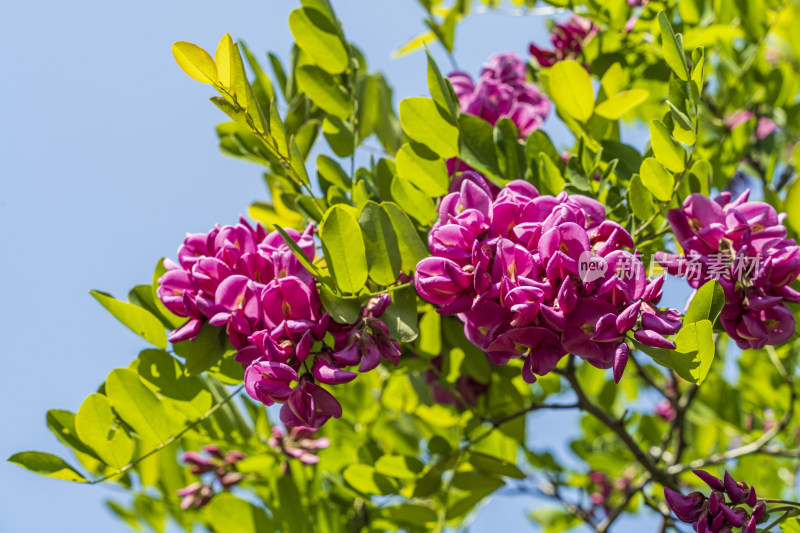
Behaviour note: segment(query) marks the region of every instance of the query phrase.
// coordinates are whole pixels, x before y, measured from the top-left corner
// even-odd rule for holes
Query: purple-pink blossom
[[[786,304],[800,302],[800,293],[789,286],[800,276],[800,248],[794,240],[789,238],[783,222],[785,215],[779,215],[772,206],[763,202],[748,201],[750,190],[746,191],[732,202],[730,193],[724,192],[714,200],[700,194],[691,194],[680,209],[672,209],[667,214],[667,218],[683,251],[682,255],[659,252],[656,257],[671,274],[684,276],[692,287],[697,288],[709,280],[716,279],[725,291],[725,304],[720,315],[720,324],[742,349],[760,349],[767,345],[779,345],[789,340],[795,330],[795,318]]]
[[[288,432],[277,426],[272,426],[272,434],[268,440],[268,444],[275,449],[281,452],[290,458],[295,458],[308,465],[312,465],[320,462],[316,451],[330,447],[330,440],[326,438],[314,437],[316,429],[307,427],[300,426],[288,428]]]
[[[418,263],[415,279],[416,289],[425,300],[440,306],[438,313],[458,316],[464,323],[466,338],[486,352],[494,364],[504,364],[513,358],[524,357],[523,376],[528,383],[553,370],[564,355],[571,353],[602,369],[613,368],[615,380],[619,381],[630,353],[624,337],[631,331],[648,346],[675,347],[666,337],[677,332],[681,324],[678,311],[658,309],[663,278],[648,280],[639,256],[630,250],[634,243],[630,235],[620,224],[606,219],[604,206],[589,197],[564,193],[554,196],[540,195],[534,186],[518,179],[495,193],[481,175],[468,170],[452,182],[450,193],[439,203],[439,218],[428,235],[432,255]]]
[[[483,68],[478,80],[474,82],[469,74],[461,71],[453,71],[448,76],[454,88],[462,112],[478,116],[494,126],[501,117],[508,117],[514,122],[522,139],[530,133],[541,127],[549,112],[551,102],[534,85],[526,80],[526,64],[514,53],[505,53],[493,56]]]
[[[531,42],[529,46],[529,51],[541,67],[549,67],[562,60],[579,58],[584,47],[596,34],[599,29],[590,19],[574,15],[565,23],[555,23],[550,35],[550,39],[553,49],[544,49]]]
[[[215,493],[215,488],[223,490],[229,490],[244,479],[244,475],[236,469],[236,464],[246,457],[242,452],[235,450],[225,452],[218,446],[212,444],[202,447],[205,454],[194,451],[187,451],[182,456],[182,461],[190,467],[191,473],[202,478],[176,491],[181,498],[181,508],[185,510],[191,507],[200,508],[204,506],[211,500]]]
[[[401,348],[390,336],[387,328],[380,318],[391,300],[387,293],[367,302],[362,316],[354,324],[339,324],[333,321],[322,306],[315,279],[303,266],[277,231],[267,233],[260,224],[254,227],[243,219],[236,226],[217,226],[207,234],[189,234],[178,252],[178,262],[164,261],[167,271],[159,281],[158,295],[168,309],[189,321],[168,336],[172,343],[194,338],[205,325],[223,327],[237,352],[235,358],[244,367],[244,387],[251,397],[267,405],[282,403],[281,419],[289,427],[318,428],[331,418],[341,417],[341,406],[332,394],[320,385],[338,385],[354,379],[358,373],[374,369],[384,358],[397,365]],[[311,261],[316,256],[312,225],[302,232],[287,228],[286,233]]]
[[[708,497],[697,491],[684,495],[667,487],[664,488],[665,499],[671,510],[681,522],[692,524],[695,531],[702,533],[730,532],[737,528],[741,528],[742,533],[756,533],[758,523],[764,520],[766,508],[765,503],[759,500],[755,489],[742,482],[738,482],[726,471],[723,480],[701,470],[693,470],[695,474],[712,489]]]

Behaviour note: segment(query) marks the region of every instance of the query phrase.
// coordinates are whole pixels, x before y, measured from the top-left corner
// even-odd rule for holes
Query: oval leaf
[[[302,50],[308,54],[317,65],[333,75],[343,72],[349,64],[349,57],[345,45],[339,35],[336,28],[326,16],[318,10],[309,8],[301,8],[293,10],[289,17],[289,26],[297,44]]]
[[[177,41],[172,46],[172,52],[176,61],[182,70],[188,75],[199,82],[207,84],[213,84],[217,82],[217,69],[214,61],[208,52],[195,44],[183,41]]]
[[[674,183],[674,178],[672,174],[665,169],[663,165],[653,158],[646,158],[642,163],[640,170],[640,176],[642,183],[652,194],[657,199],[663,201],[667,201],[671,200]]]
[[[108,294],[98,291],[90,291],[93,297],[115,317],[135,333],[157,347],[164,349],[167,345],[167,338],[165,328],[159,319],[146,310],[142,308],[129,303],[117,300]]]
[[[434,101],[429,98],[414,97],[402,100],[399,105],[400,121],[402,128],[408,136],[420,143],[425,145],[431,150],[444,158],[454,157],[458,155],[459,143],[459,131],[456,125],[445,118]]]
[[[127,369],[115,369],[108,375],[105,386],[106,394],[113,408],[122,419],[135,430],[141,439],[153,442],[162,443],[170,437],[170,422],[163,404],[150,389],[145,386],[134,371]]]
[[[326,262],[339,288],[346,293],[355,293],[361,290],[366,282],[368,274],[368,269],[364,242],[358,222],[348,209],[340,205],[335,205],[327,211],[320,225],[320,236]]]
[[[594,96],[590,77],[583,66],[574,60],[565,60],[557,63],[549,69],[549,93],[557,108],[568,115],[582,122],[587,121],[592,115],[594,108]]]
[[[650,121],[649,125],[649,129],[651,137],[651,145],[656,159],[664,165],[669,170],[673,172],[682,172],[685,168],[685,159],[686,155],[683,147],[674,140],[663,122],[659,120],[655,119]]]
[[[15,454],[8,458],[8,462],[13,463],[43,476],[70,481],[79,482],[87,482],[87,479],[84,477],[62,459],[54,455],[42,452],[29,451]]]
[[[75,428],[79,439],[91,448],[104,463],[115,468],[120,468],[131,460],[133,453],[133,442],[119,425],[114,423],[116,418],[111,409],[110,403],[106,396],[98,393],[93,393],[86,398],[79,409],[75,419]]]

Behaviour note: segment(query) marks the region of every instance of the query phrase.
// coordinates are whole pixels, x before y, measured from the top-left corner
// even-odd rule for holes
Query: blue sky
[[[263,58],[267,49],[287,58],[292,38],[285,21],[296,2],[284,0],[211,2],[204,0],[117,2],[86,0],[80,3],[51,1],[5,3],[0,21],[4,82],[0,87],[0,224],[6,228],[0,235],[5,258],[0,265],[5,287],[0,315],[4,340],[1,397],[4,428],[0,434],[0,455],[3,459],[20,450],[64,451],[45,427],[45,411],[51,407],[76,411],[84,397],[95,390],[112,368],[127,365],[145,345],[95,303],[87,291],[98,288],[123,298],[131,286],[148,281],[158,257],[173,255],[186,232],[205,231],[215,223],[233,223],[251,201],[266,196],[257,167],[220,155],[213,127],[225,118],[208,100],[212,90],[186,77],[175,64],[169,49],[174,40],[188,40],[212,50],[224,32],[244,41]],[[128,531],[103,508],[102,500],[121,493],[105,487],[80,486],[38,477],[7,463],[0,463],[0,533]],[[427,94],[424,53],[392,60],[391,51],[424,29],[421,10],[413,0],[335,0],[335,6],[348,36],[365,51],[371,69],[381,69],[395,87],[395,99]],[[459,67],[474,74],[492,52],[513,51],[525,56],[530,39],[546,42],[544,17],[514,17],[486,14],[470,18],[459,27],[455,53]],[[499,498],[489,503],[474,522],[473,532],[534,530],[524,516],[533,501],[523,498]],[[540,442],[563,439],[570,429],[561,417],[539,423],[547,429]],[[546,128],[564,143],[571,141],[550,121]],[[437,46],[432,47],[444,70],[448,64]],[[623,525],[618,531],[640,529]]]

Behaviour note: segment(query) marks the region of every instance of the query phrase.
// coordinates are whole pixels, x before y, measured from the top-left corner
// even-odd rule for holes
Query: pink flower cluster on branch
[[[620,379],[628,358],[627,333],[635,329],[634,338],[653,347],[675,348],[664,336],[674,334],[681,327],[680,314],[674,310],[660,310],[657,306],[662,294],[663,276],[649,282],[639,256],[628,250],[634,245],[631,236],[620,224],[606,219],[604,206],[585,196],[562,193],[555,197],[540,195],[534,186],[522,180],[512,181],[495,196],[482,176],[467,170],[451,182],[451,191],[439,204],[439,219],[427,237],[433,256],[419,262],[415,277],[416,289],[425,300],[440,306],[439,314],[456,315],[464,322],[467,339],[484,351],[495,364],[505,364],[512,358],[524,356],[523,377],[528,383],[553,370],[562,356],[571,353],[602,369],[613,367],[615,380]]]
[[[313,428],[302,427],[302,426],[290,428],[288,432],[277,426],[272,426],[272,434],[268,440],[268,445],[284,454],[290,458],[295,458],[308,465],[312,465],[319,462],[319,457],[316,455],[318,450],[330,447],[330,440],[326,438],[314,438],[314,434],[317,430]]]
[[[742,528],[742,533],[756,533],[758,523],[764,519],[766,508],[765,503],[758,500],[755,488],[734,480],[726,470],[723,481],[702,470],[697,470],[693,472],[713,490],[708,498],[700,492],[693,492],[685,496],[665,486],[665,498],[670,508],[681,522],[691,523],[697,533],[717,533],[732,532],[734,528]],[[748,513],[747,507],[753,511]]]
[[[693,194],[686,199],[682,209],[672,209],[667,214],[667,218],[679,243],[683,249],[683,256],[660,252],[655,256],[671,274],[685,276],[692,287],[697,288],[710,279],[716,279],[724,289],[725,305],[720,315],[720,324],[742,349],[760,349],[767,345],[779,345],[789,340],[794,332],[795,318],[785,302],[800,302],[800,293],[789,286],[800,276],[800,248],[794,240],[787,238],[787,231],[782,222],[785,215],[779,215],[772,206],[763,202],[749,201],[749,190],[731,202],[731,194],[725,191],[714,200],[700,194]]]
[[[332,320],[321,304],[315,279],[302,265],[277,231],[267,233],[261,225],[252,226],[243,219],[235,226],[216,227],[207,234],[189,234],[178,252],[178,263],[165,259],[167,271],[159,281],[158,296],[174,314],[190,318],[186,324],[171,333],[169,338],[172,343],[194,338],[205,324],[224,327],[231,343],[237,350],[236,359],[245,369],[245,389],[250,396],[267,405],[282,403],[281,421],[289,427],[318,428],[332,417],[337,418],[342,414],[341,406],[332,394],[318,384],[335,385],[352,381],[358,374],[346,368],[357,365],[359,373],[372,370],[379,364],[382,356],[397,364],[400,354],[399,344],[390,339],[386,326],[379,318],[390,302],[388,294],[375,298],[368,303],[363,316],[353,324],[339,324]],[[316,253],[311,224],[302,234],[290,228],[285,231],[312,262]],[[329,333],[335,341],[331,347],[322,342]]]
[[[526,81],[526,65],[518,56],[512,53],[494,55],[484,66],[478,81],[474,83],[469,74],[456,70],[448,75],[459,101],[461,111],[482,118],[494,126],[501,117],[509,117],[517,127],[520,137],[525,137],[533,131],[541,127],[550,110],[550,101],[531,83]]]
[[[549,37],[554,48],[550,49],[543,49],[533,43],[529,44],[529,51],[541,67],[549,67],[562,60],[579,58],[583,48],[597,33],[599,29],[590,19],[574,15],[565,23],[556,23]]]
[[[215,444],[202,447],[207,456],[195,451],[188,451],[183,454],[182,461],[190,467],[190,472],[196,476],[205,476],[209,474],[214,474],[209,481],[197,481],[177,491],[177,495],[181,497],[181,508],[185,510],[190,507],[201,508],[209,502],[215,493],[214,486],[218,483],[223,490],[229,490],[244,479],[244,475],[236,470],[236,463],[247,457],[243,453],[236,450],[225,452]]]

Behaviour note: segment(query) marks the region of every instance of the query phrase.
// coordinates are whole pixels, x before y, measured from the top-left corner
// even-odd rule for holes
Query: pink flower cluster
[[[667,214],[667,218],[678,241],[683,249],[683,256],[660,252],[655,257],[672,274],[686,276],[690,285],[696,289],[710,279],[716,279],[725,291],[725,304],[720,315],[720,324],[742,349],[760,349],[767,345],[779,345],[789,340],[794,332],[795,318],[785,302],[800,302],[800,293],[789,286],[800,276],[800,248],[794,240],[788,239],[786,229],[782,222],[785,215],[778,215],[773,207],[763,202],[748,201],[749,189],[732,202],[731,194],[725,191],[714,200],[700,194],[693,194],[686,199],[682,209],[672,209]]]
[[[317,430],[313,428],[301,427],[290,428],[288,432],[277,426],[272,426],[272,434],[268,440],[268,444],[288,457],[298,459],[303,463],[309,465],[315,464],[319,462],[319,458],[316,454],[318,450],[330,447],[330,440],[326,438],[314,438],[314,434]]]
[[[735,528],[742,528],[742,533],[756,533],[758,523],[764,520],[766,508],[765,503],[758,500],[755,488],[734,480],[726,470],[723,481],[702,470],[692,471],[713,490],[708,498],[700,492],[693,492],[685,496],[667,487],[664,490],[667,503],[676,516],[681,522],[693,524],[694,530],[699,533],[721,533],[730,532]],[[748,512],[744,505],[752,509],[752,513]]]
[[[229,490],[244,479],[244,475],[236,470],[236,464],[247,456],[236,450],[225,452],[216,445],[207,445],[202,448],[209,456],[193,451],[186,451],[182,457],[183,462],[190,465],[190,472],[196,476],[203,476],[207,474],[213,474],[209,481],[197,481],[177,491],[177,495],[181,497],[181,508],[185,510],[191,507],[200,508],[206,505],[213,497],[215,485],[219,484],[222,490]]]
[[[526,81],[526,65],[518,56],[512,53],[494,55],[483,69],[476,84],[466,72],[454,71],[448,75],[459,101],[462,112],[478,116],[494,126],[501,117],[509,117],[517,127],[520,137],[524,138],[533,131],[541,127],[550,110],[550,101],[538,91],[535,85]]]
[[[452,180],[451,191],[439,204],[439,219],[427,237],[433,256],[419,262],[415,278],[417,291],[426,301],[442,306],[437,312],[447,315],[456,314],[464,322],[467,339],[486,352],[494,364],[504,364],[514,357],[526,356],[522,375],[528,383],[553,370],[562,356],[569,352],[600,368],[614,368],[615,381],[620,379],[629,356],[625,334],[635,329],[634,337],[641,342],[656,347],[675,348],[663,335],[672,335],[681,327],[680,314],[674,310],[658,310],[664,276],[649,282],[639,256],[629,251],[634,241],[620,224],[606,219],[604,206],[589,197],[562,193],[555,197],[540,195],[533,185],[520,180],[512,181],[495,196],[482,176],[469,170]]]
[[[565,23],[556,23],[550,34],[553,49],[543,49],[533,43],[529,44],[529,52],[534,56],[541,67],[549,67],[560,61],[568,59],[577,59],[580,55],[583,48],[595,35],[599,29],[590,19],[574,15]]]
[[[337,324],[322,307],[314,278],[301,264],[277,231],[268,234],[260,224],[254,227],[242,219],[238,225],[217,227],[206,234],[189,234],[178,251],[178,263],[165,260],[167,271],[159,281],[158,296],[170,311],[190,320],[170,334],[169,341],[176,342],[194,338],[205,324],[224,327],[232,344],[237,350],[236,359],[245,367],[245,388],[249,395],[267,405],[283,403],[280,418],[286,426],[318,428],[332,417],[339,418],[342,412],[339,402],[317,382],[329,385],[347,383],[358,375],[345,367],[357,366],[360,373],[376,368],[382,355],[396,364],[400,354],[399,345],[390,338],[385,324],[378,318],[390,303],[389,295],[384,295],[369,302],[362,318],[353,324]],[[292,229],[285,230],[312,262],[315,255],[313,227],[309,226],[302,234]],[[329,333],[333,339],[332,347],[323,342]]]

